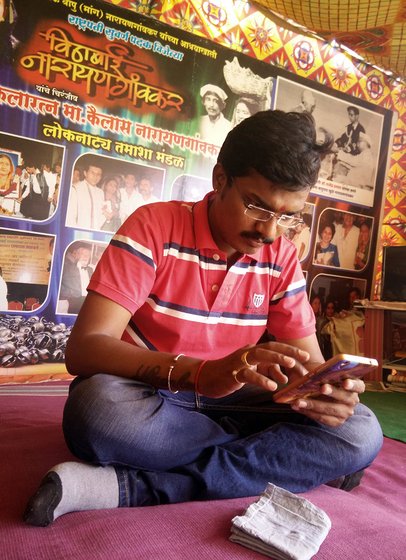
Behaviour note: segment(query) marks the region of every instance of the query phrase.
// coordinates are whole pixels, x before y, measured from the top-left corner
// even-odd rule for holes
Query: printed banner
[[[91,5],[71,0],[40,0],[27,6],[22,0],[15,0],[15,12],[0,70],[0,277],[2,325],[13,329],[18,316],[72,326],[84,299],[89,279],[110,238],[130,213],[143,204],[172,199],[193,201],[201,199],[211,188],[211,171],[225,136],[237,123],[257,111],[272,108],[313,112],[320,135],[331,133],[336,141],[303,213],[304,225],[285,233],[295,244],[307,279],[309,293],[333,292],[340,304],[344,305],[344,292],[355,285],[365,297],[370,293],[392,115],[390,111],[333,91],[323,86],[160,22],[95,0]]]

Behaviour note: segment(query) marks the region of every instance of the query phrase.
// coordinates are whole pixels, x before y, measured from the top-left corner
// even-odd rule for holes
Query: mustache
[[[250,232],[249,231],[245,232],[242,232],[241,235],[242,237],[263,243],[264,244],[271,244],[273,243],[274,239],[270,237],[263,237],[259,234],[254,232]]]

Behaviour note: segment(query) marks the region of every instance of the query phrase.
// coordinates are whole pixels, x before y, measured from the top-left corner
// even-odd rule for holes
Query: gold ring
[[[240,381],[237,376],[238,376],[238,374],[240,370],[236,370],[232,371],[232,374],[236,382],[242,385],[246,384],[245,383]]]
[[[255,367],[254,365],[249,363],[247,360],[247,356],[249,352],[249,351],[250,350],[246,351],[242,354],[240,360],[241,358],[241,360],[245,367],[251,368]]]

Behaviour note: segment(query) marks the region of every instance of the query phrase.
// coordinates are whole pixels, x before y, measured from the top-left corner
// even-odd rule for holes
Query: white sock
[[[66,462],[57,465],[50,470],[58,475],[62,484],[62,498],[54,511],[54,520],[66,513],[74,511],[80,511],[96,509],[107,509],[119,507],[119,489],[117,476],[114,468],[110,466],[104,467],[74,462]]]

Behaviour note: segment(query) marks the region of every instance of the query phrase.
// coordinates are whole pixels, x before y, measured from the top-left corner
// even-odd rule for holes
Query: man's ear
[[[213,169],[212,176],[212,182],[214,191],[220,193],[224,190],[228,182],[228,178],[223,167],[221,163],[216,163]]]

